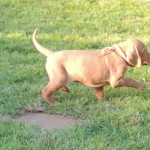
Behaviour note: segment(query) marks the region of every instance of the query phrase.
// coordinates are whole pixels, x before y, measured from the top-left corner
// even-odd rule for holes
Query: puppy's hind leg
[[[44,98],[49,105],[53,106],[58,104],[58,102],[55,102],[52,98],[52,94],[56,91],[60,89],[61,89],[62,85],[63,86],[62,82],[56,82],[58,81],[53,82],[55,81],[50,81],[46,87],[42,90],[42,94]]]
[[[61,90],[66,92],[70,92],[69,88],[67,86],[63,85],[61,88]]]
[[[56,105],[58,103],[56,102],[52,99],[52,94],[59,88],[55,87],[56,88],[52,87],[52,86],[50,82],[49,82],[47,86],[44,88],[43,87],[42,93],[43,97],[48,104],[52,106]]]
[[[58,103],[54,101],[53,102],[52,95],[53,93],[58,90],[61,89],[67,92],[69,91],[68,87],[65,86],[65,85],[67,82],[67,73],[64,67],[60,64],[54,63],[56,64],[51,63],[53,64],[48,64],[47,62],[46,67],[46,68],[49,78],[50,81],[46,87],[42,90],[43,96],[46,101],[49,105],[57,105]]]

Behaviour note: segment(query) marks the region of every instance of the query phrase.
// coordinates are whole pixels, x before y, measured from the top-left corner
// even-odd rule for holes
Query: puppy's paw
[[[50,103],[50,106],[56,106],[60,105],[60,103],[56,101],[53,101],[53,103]]]
[[[61,90],[66,92],[70,92],[69,88],[66,86],[62,86]]]
[[[147,85],[144,83],[140,83],[139,87],[138,88],[139,90],[143,90],[147,88]]]

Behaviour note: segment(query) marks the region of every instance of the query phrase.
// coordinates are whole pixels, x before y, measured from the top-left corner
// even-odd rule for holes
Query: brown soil
[[[30,123],[37,125],[42,128],[45,129],[50,129],[48,130],[57,129],[64,129],[69,128],[76,124],[76,125],[78,124],[79,125],[83,123],[83,120],[71,117],[69,117],[51,114],[45,113],[25,113],[24,115],[15,117],[13,120],[17,122]]]

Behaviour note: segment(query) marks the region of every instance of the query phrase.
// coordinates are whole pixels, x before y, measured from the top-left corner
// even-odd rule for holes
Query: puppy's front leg
[[[103,100],[104,98],[104,94],[103,87],[99,87],[95,88],[95,97],[99,100]]]
[[[131,87],[135,88],[139,90],[143,90],[147,87],[145,83],[139,82],[131,78],[126,78],[122,77],[116,80],[112,80],[111,82],[111,86],[115,88],[116,87],[120,87],[124,86]]]

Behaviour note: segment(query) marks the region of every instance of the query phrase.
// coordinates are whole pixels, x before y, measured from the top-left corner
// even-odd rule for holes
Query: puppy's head
[[[135,67],[140,67],[142,65],[150,65],[150,54],[147,49],[144,43],[139,40],[135,39],[133,40],[128,40],[124,42],[117,44],[114,45],[115,50],[119,55],[125,59],[128,64],[129,65]]]

